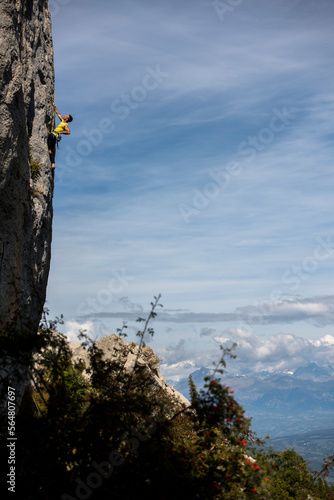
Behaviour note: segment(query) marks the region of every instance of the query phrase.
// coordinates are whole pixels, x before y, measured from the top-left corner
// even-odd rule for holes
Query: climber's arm
[[[56,107],[55,103],[52,103],[54,108],[55,108],[55,111],[58,117],[62,122],[63,120],[63,118]]]

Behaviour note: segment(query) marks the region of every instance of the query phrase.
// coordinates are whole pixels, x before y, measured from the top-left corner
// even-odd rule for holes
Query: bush
[[[301,457],[293,450],[281,454],[265,453],[262,448],[263,443],[254,436],[242,408],[234,398],[232,391],[221,383],[227,357],[234,357],[231,349],[223,349],[222,357],[212,376],[206,377],[204,389],[199,392],[190,378],[191,404],[186,407],[164,390],[157,387],[145,367],[137,363],[132,371],[126,370],[125,363],[128,354],[126,348],[116,360],[106,360],[95,342],[85,344],[90,358],[89,379],[83,375],[85,368],[83,363],[74,364],[65,338],[44,324],[39,336],[46,341],[40,343],[30,370],[34,384],[25,394],[17,419],[17,434],[19,446],[17,487],[19,498],[39,500],[56,499],[70,500],[82,498],[128,500],[143,496],[148,500],[220,499],[229,500],[306,498],[309,493],[316,499],[323,499],[333,492],[323,481],[312,482],[312,475]],[[154,317],[159,298],[157,297],[143,330],[139,333],[141,349],[150,318]]]
[[[30,164],[31,174],[31,178],[34,180],[40,175],[41,163],[40,161],[35,161],[30,158]]]

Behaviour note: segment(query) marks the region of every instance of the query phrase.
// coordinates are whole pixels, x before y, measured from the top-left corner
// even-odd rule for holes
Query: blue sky
[[[110,334],[127,321],[129,340],[135,340],[136,317],[145,315],[154,296],[161,294],[163,307],[153,325],[156,336],[148,342],[161,357],[164,376],[175,379],[219,359],[219,342],[238,341],[236,369],[292,369],[309,361],[330,363],[334,353],[334,222],[333,125],[334,37],[333,28],[334,4],[328,0],[225,0],[161,1],[51,0],[56,78],[56,103],[61,113],[74,115],[70,137],[64,137],[56,157],[52,259],[47,298],[51,316],[65,314],[63,330],[72,340],[81,324],[94,338]]]

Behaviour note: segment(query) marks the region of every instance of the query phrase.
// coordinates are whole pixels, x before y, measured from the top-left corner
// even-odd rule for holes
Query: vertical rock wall
[[[54,74],[51,23],[48,0],[0,0],[0,199],[0,333],[4,331],[6,325],[18,312],[20,323],[29,324],[32,333],[37,331],[45,299],[51,252],[53,179],[46,141],[53,122],[53,110]],[[33,179],[31,173],[31,165],[39,169],[37,176]]]

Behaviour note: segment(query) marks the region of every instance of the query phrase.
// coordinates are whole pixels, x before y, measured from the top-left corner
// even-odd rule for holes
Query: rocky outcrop
[[[154,386],[158,389],[164,389],[167,393],[175,398],[182,404],[189,406],[189,401],[180,393],[168,384],[166,382],[164,378],[159,371],[160,362],[159,358],[149,346],[141,347],[132,342],[128,343],[123,339],[113,334],[109,336],[101,338],[96,342],[96,346],[103,351],[104,359],[115,361],[122,359],[123,353],[126,352],[126,357],[125,368],[131,373],[136,363],[147,370],[147,373],[154,382]],[[71,342],[69,344],[74,362],[84,361],[87,368],[89,365],[89,359],[87,351],[79,343]]]
[[[53,50],[50,13],[47,0],[0,0],[0,207],[0,332],[4,331],[5,325],[12,320],[15,314],[19,313],[20,324],[29,324],[31,332],[36,333],[45,299],[48,275],[49,271],[52,228],[52,206],[53,180],[46,142],[48,133],[51,129],[54,115],[52,106],[54,86]]]

